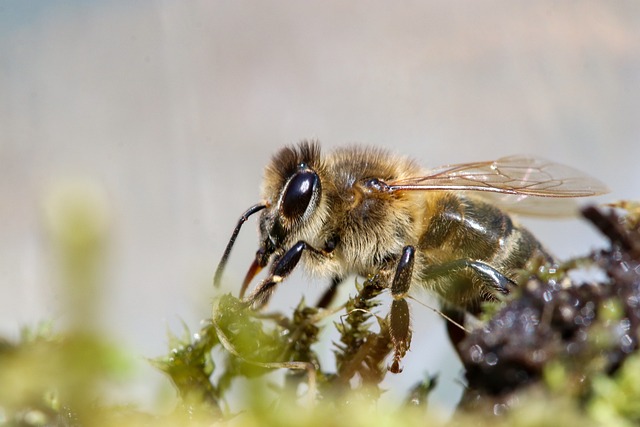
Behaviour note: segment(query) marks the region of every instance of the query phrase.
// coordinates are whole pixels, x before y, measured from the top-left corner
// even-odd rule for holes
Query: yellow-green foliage
[[[189,340],[173,340],[174,348],[155,364],[169,374],[182,398],[177,408],[166,408],[163,415],[139,413],[134,407],[109,407],[102,394],[110,382],[124,379],[128,371],[125,357],[98,337],[52,333],[48,330],[25,332],[19,343],[2,342],[0,352],[0,410],[5,422],[14,425],[209,425],[216,422],[240,426],[346,426],[449,425],[502,425],[507,426],[588,425],[637,425],[640,415],[637,403],[640,399],[640,357],[630,357],[614,377],[602,373],[592,377],[593,395],[586,402],[577,400],[567,388],[566,373],[571,371],[560,363],[550,367],[546,382],[521,393],[510,411],[498,404],[491,411],[501,415],[495,418],[485,411],[458,413],[451,422],[439,416],[437,409],[409,403],[394,407],[377,403],[378,392],[368,389],[376,385],[357,386],[352,390],[326,388],[331,379],[317,369],[317,393],[322,394],[322,400],[308,399],[308,376],[292,388],[263,381],[262,375],[272,370],[289,370],[290,355],[294,354],[285,330],[271,319],[258,320],[246,313],[229,320],[231,309],[244,310],[233,297],[222,297],[211,321]],[[244,411],[229,412],[225,403],[229,383],[241,378],[251,378],[243,399]],[[210,355],[213,348],[221,349],[226,356],[215,366]],[[217,368],[223,371],[217,383],[210,382],[211,375]],[[289,372],[294,376],[301,366]]]
[[[593,395],[588,406],[589,414],[596,420],[608,426],[637,426],[640,422],[640,356],[636,354],[628,358],[617,374],[612,377],[600,374],[593,379]]]

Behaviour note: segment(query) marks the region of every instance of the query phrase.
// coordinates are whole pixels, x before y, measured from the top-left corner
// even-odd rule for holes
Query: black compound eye
[[[291,179],[286,187],[282,200],[281,209],[282,214],[287,218],[292,219],[297,219],[303,216],[307,209],[314,195],[320,188],[320,183],[318,175],[314,171],[308,170],[304,170],[296,173]]]

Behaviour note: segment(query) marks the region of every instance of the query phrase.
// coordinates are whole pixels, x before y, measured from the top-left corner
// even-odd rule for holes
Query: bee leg
[[[317,308],[326,308],[330,305],[334,298],[337,292],[339,285],[344,281],[343,277],[336,276],[332,278],[330,286],[323,294],[316,305]]]
[[[508,294],[513,287],[517,286],[515,282],[489,265],[479,261],[464,260],[469,264],[467,264],[491,290],[504,295]]]
[[[474,274],[486,288],[487,295],[497,294],[495,293],[506,295],[516,286],[515,282],[491,266],[483,262],[466,259],[457,260],[438,265],[431,265],[425,273],[424,279],[429,281],[443,279],[453,279],[454,283],[462,283],[468,286],[465,280],[459,280],[469,276],[467,272]],[[448,301],[447,294],[451,290],[445,290],[442,296]]]
[[[326,251],[316,249],[304,241],[299,241],[279,258],[275,260],[268,277],[263,280],[256,288],[245,300],[247,304],[256,308],[260,308],[266,304],[275,286],[286,278],[290,274],[300,261],[304,250],[310,251],[322,255],[329,256]]]
[[[410,314],[408,304],[405,298],[409,290],[411,282],[413,270],[415,254],[415,248],[412,246],[405,246],[397,266],[394,278],[391,287],[391,294],[393,299],[389,316],[389,323],[390,335],[394,348],[394,358],[389,370],[394,373],[399,373],[403,370],[400,366],[400,361],[404,356],[409,348],[411,340]]]

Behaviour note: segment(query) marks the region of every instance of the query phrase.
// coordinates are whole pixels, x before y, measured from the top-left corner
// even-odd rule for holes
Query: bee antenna
[[[229,257],[231,251],[237,237],[242,226],[248,219],[252,215],[256,213],[265,208],[266,208],[266,204],[262,203],[250,207],[240,218],[225,249],[225,250],[216,270],[213,283],[215,287],[219,287],[221,278],[223,272]]]

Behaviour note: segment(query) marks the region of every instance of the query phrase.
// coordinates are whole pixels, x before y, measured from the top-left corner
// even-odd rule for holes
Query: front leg
[[[290,274],[300,261],[304,250],[310,251],[323,256],[331,256],[329,251],[316,249],[305,241],[299,241],[279,258],[274,261],[268,277],[264,279],[244,301],[249,305],[255,308],[260,308],[266,304],[275,286],[286,278]]]
[[[389,326],[391,339],[394,347],[394,358],[392,364],[389,369],[393,373],[399,373],[403,370],[400,366],[400,361],[404,356],[409,348],[411,340],[410,313],[406,298],[411,284],[415,255],[415,248],[412,246],[405,246],[397,266],[394,278],[391,287],[391,292],[393,299],[389,316]]]

